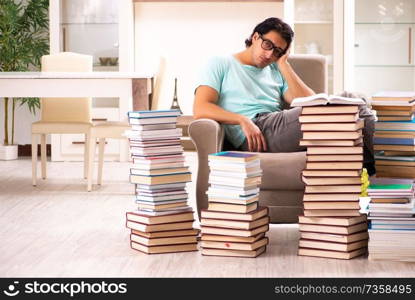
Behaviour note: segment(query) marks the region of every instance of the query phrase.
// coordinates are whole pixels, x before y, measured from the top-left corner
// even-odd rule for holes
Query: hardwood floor
[[[265,254],[255,259],[245,258],[205,257],[198,252],[155,255],[145,255],[129,248],[129,233],[124,224],[126,211],[135,208],[133,201],[133,186],[128,183],[129,163],[106,162],[104,166],[104,185],[90,193],[86,192],[86,183],[82,176],[82,164],[75,162],[48,162],[48,180],[40,180],[37,187],[31,186],[31,163],[29,159],[20,159],[16,161],[0,161],[0,277],[7,277],[415,277],[415,263],[385,262],[369,261],[364,257],[347,261],[297,256],[298,234],[298,226],[294,224],[272,225],[269,234],[270,244]],[[189,202],[194,208],[194,188],[190,183],[189,188],[190,197]],[[195,175],[194,162],[195,158],[192,153],[187,158]]]

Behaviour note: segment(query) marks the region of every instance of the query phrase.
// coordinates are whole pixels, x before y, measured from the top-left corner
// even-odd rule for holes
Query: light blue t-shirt
[[[215,89],[219,95],[218,105],[228,111],[244,115],[251,119],[253,119],[257,113],[282,111],[282,96],[288,88],[287,84],[274,62],[264,68],[258,68],[253,66],[241,64],[233,55],[222,57],[214,57],[209,60],[207,65],[201,73],[196,86],[206,85]],[[237,148],[244,142],[245,136],[239,125],[224,125],[226,137]]]

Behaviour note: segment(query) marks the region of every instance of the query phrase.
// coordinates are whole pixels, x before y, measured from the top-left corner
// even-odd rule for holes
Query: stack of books
[[[375,123],[374,148],[377,152],[375,156],[376,164],[377,177],[411,178],[415,177],[415,122],[414,118],[415,104],[415,92],[408,92],[391,91],[387,92],[379,92],[372,96],[372,107],[376,112],[379,120]]]
[[[371,180],[368,192],[371,199],[368,206],[369,216],[369,259],[374,260],[382,260],[415,261],[415,209],[414,184],[412,179],[375,178]]]
[[[130,238],[131,248],[148,254],[193,251],[197,251],[197,236],[199,231],[193,228],[194,217],[192,208],[187,203],[188,194],[186,190],[186,183],[191,181],[191,173],[186,165],[182,147],[180,143],[181,129],[176,128],[177,117],[181,114],[178,110],[165,110],[161,111],[135,111],[129,112],[129,119],[132,129],[125,133],[129,139],[133,165],[130,170],[130,182],[135,184],[135,201],[137,205],[137,210],[126,213],[126,225],[131,231]]]
[[[256,257],[265,252],[269,240],[265,235],[269,228],[268,208],[258,206],[259,188],[262,172],[258,155],[250,153],[238,152],[221,152],[208,155],[210,171],[209,180],[210,186],[207,192],[208,198],[208,208],[201,211],[201,246],[203,255],[220,256],[251,257]]]
[[[293,99],[292,106],[302,106],[302,112],[299,118],[303,135],[300,145],[307,146],[307,154],[306,167],[302,173],[302,179],[306,186],[303,200],[304,208],[304,215],[299,217],[300,238],[298,255],[345,259],[349,259],[367,253],[367,217],[359,212],[360,210],[359,200],[362,188],[362,181],[361,176],[363,164],[363,142],[362,129],[365,123],[359,118],[358,105],[364,104],[364,100],[357,98],[346,98],[319,94],[308,97]]]

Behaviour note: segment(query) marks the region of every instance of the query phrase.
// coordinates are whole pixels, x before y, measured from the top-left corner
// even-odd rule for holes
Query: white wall
[[[172,3],[154,2],[140,2],[135,4],[135,70],[156,71],[160,76],[156,77],[155,101],[158,109],[170,108],[174,90],[174,77],[178,77],[178,99],[184,114],[192,114],[192,109],[195,80],[199,69],[211,55],[224,55],[234,53],[245,49],[244,41],[251,33],[254,27],[268,17],[283,17],[283,2],[257,2],[253,3],[239,2],[206,2],[190,3],[176,2]]]

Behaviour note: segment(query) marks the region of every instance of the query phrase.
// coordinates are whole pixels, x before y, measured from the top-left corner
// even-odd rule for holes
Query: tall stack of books
[[[295,107],[302,107],[302,112],[299,118],[303,135],[300,145],[307,146],[307,156],[306,167],[302,173],[302,179],[306,186],[303,200],[304,208],[304,215],[299,217],[300,238],[298,255],[345,259],[349,259],[367,253],[367,216],[360,213],[359,200],[362,188],[361,175],[363,163],[362,129],[365,123],[359,118],[358,105],[364,103],[363,99],[331,96],[320,94],[308,97],[294,99],[291,105]]]
[[[161,111],[131,111],[128,116],[132,129],[125,133],[129,139],[133,165],[130,171],[130,182],[135,184],[135,201],[137,205],[137,210],[126,213],[126,225],[131,231],[130,238],[131,248],[148,254],[193,251],[197,251],[197,240],[198,230],[193,228],[194,217],[192,208],[187,203],[186,183],[191,181],[191,174],[185,163],[182,147],[180,143],[181,129],[176,128],[176,122],[180,112],[176,110],[165,110]]]
[[[415,92],[386,91],[388,92],[379,92],[372,96],[372,107],[376,112],[378,119],[375,125],[374,144],[374,148],[378,153],[375,154],[377,177],[415,178],[415,122],[414,118],[415,106]]]
[[[415,209],[414,184],[412,179],[375,178],[371,180],[368,192],[371,199],[368,206],[369,216],[369,260],[378,260],[415,261]]]
[[[268,207],[258,207],[259,193],[259,188],[262,172],[258,155],[250,153],[238,152],[220,152],[209,155],[209,163],[210,171],[209,180],[210,186],[207,192],[208,198],[208,208],[201,211],[201,246],[203,255],[218,256],[255,257],[265,252],[268,239],[265,235],[269,228]]]

